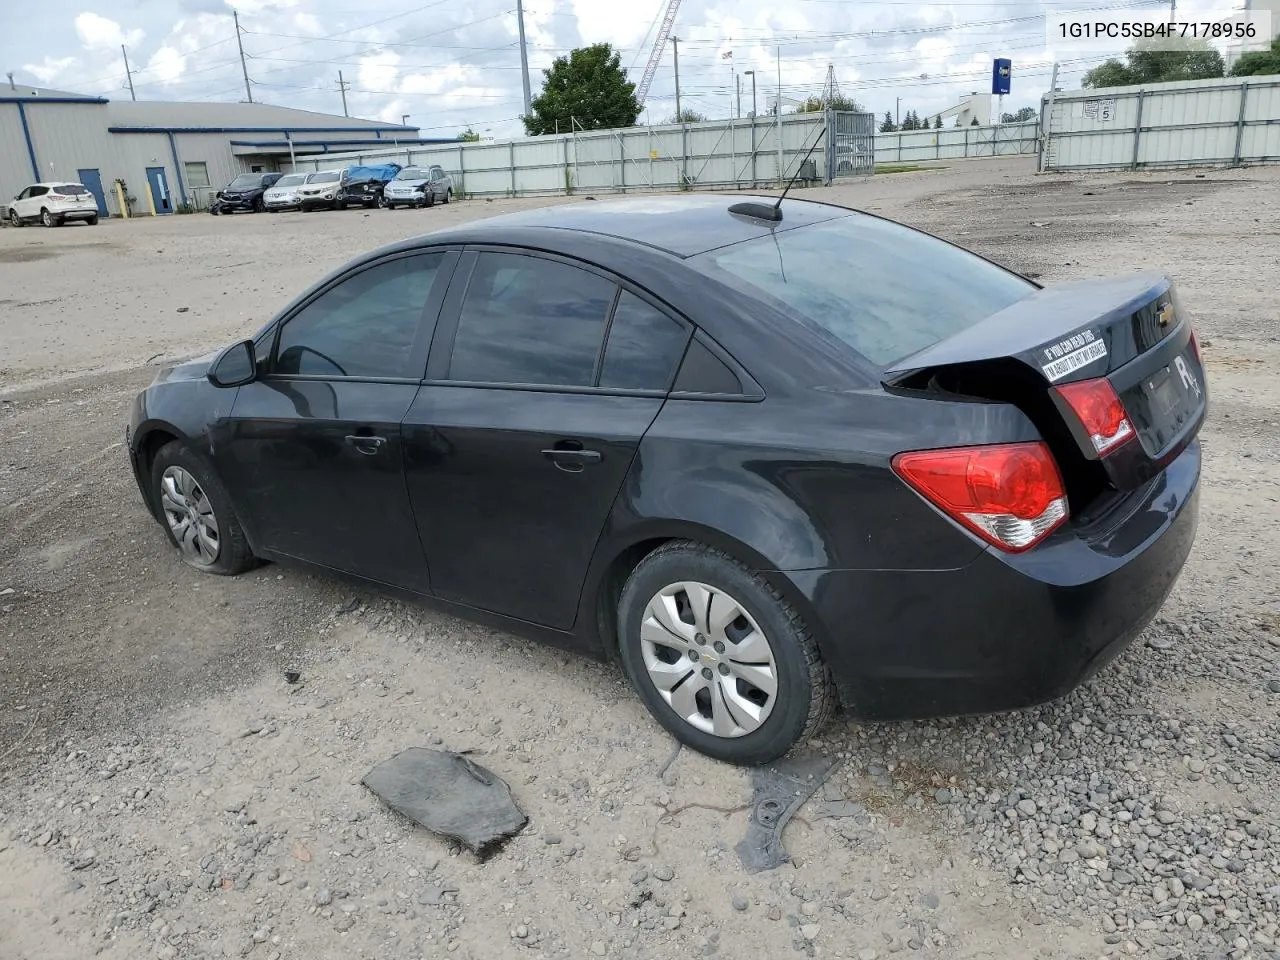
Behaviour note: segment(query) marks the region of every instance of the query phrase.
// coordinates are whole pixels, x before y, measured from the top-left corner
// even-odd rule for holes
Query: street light
[[[744,75],[752,77],[752,110],[751,114],[752,118],[756,117],[757,112],[756,95],[756,79],[755,77],[756,71],[752,70],[744,71]]]

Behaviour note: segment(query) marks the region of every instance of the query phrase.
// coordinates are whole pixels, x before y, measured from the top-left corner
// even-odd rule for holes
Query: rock
[[[1192,773],[1199,774],[1203,773],[1206,769],[1206,765],[1205,761],[1199,758],[1191,758],[1188,763],[1188,768]]]
[[[865,948],[858,951],[858,960],[877,960],[879,954],[874,948]]]
[[[739,895],[733,897],[732,902],[733,909],[740,911],[746,911],[749,906],[749,900],[744,896]]]
[[[1198,914],[1190,914],[1187,918],[1187,925],[1188,929],[1194,932],[1199,931],[1204,925],[1204,919]]]
[[[952,800],[952,792],[946,788],[940,788],[935,793],[935,799],[938,804],[949,804]]]
[[[821,927],[819,923],[809,923],[807,924],[801,924],[799,929],[802,937],[807,940],[814,940],[819,935]]]
[[[591,951],[594,956],[601,957],[605,957],[607,954],[607,946],[603,941],[597,940],[591,944]]]
[[[1031,817],[1035,815],[1037,808],[1035,801],[1030,799],[1021,799],[1016,805],[1016,810],[1024,817]]]
[[[251,786],[247,784],[240,784],[223,789],[219,794],[217,800],[218,808],[227,813],[238,813],[244,810],[252,798],[253,791]]]
[[[776,906],[770,906],[768,909],[766,914],[769,920],[774,921],[780,921],[782,916],[780,908]]]
[[[53,835],[51,831],[46,831],[37,838],[35,842],[37,846],[42,847],[47,846],[52,841]]]
[[[928,892],[923,895],[922,902],[927,909],[932,910],[937,910],[940,906],[940,898],[936,893]]]
[[[499,734],[501,729],[499,724],[495,722],[490,721],[482,724],[479,728],[479,732],[485,736],[495,736]]]
[[[655,868],[652,872],[652,876],[656,879],[663,882],[668,882],[674,879],[675,875],[674,869],[669,866],[664,865]]]
[[[1170,638],[1157,636],[1147,639],[1147,646],[1159,651],[1166,651],[1170,649],[1174,646],[1174,642]]]
[[[517,925],[514,931],[514,937],[518,939],[526,939],[529,934],[529,929],[524,923]]]
[[[1272,693],[1280,693],[1280,679],[1273,679],[1268,681],[1267,686],[1268,690]]]
[[[333,901],[333,897],[331,891],[326,888],[322,888],[315,893],[314,898],[316,905],[322,907],[330,905]]]
[[[562,837],[558,834],[552,833],[544,834],[544,843],[547,845],[558,845],[562,843]]]

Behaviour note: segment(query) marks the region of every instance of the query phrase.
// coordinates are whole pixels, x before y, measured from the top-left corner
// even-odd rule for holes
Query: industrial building
[[[347,152],[364,147],[439,143],[443,141],[419,139],[419,128],[256,103],[120,101],[17,84],[12,81],[0,88],[0,207],[30,183],[57,180],[81,182],[95,195],[102,216],[121,216],[119,196],[124,195],[131,215],[169,214],[185,209],[206,207],[213,194],[240,173],[286,170],[291,159],[338,151]]]

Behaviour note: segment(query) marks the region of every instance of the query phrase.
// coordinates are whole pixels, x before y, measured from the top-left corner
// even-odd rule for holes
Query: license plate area
[[[1204,382],[1202,369],[1189,348],[1173,355],[1169,362],[1145,374],[1130,388],[1121,392],[1120,396],[1145,451],[1149,457],[1156,458],[1165,452],[1200,414],[1204,404]]]

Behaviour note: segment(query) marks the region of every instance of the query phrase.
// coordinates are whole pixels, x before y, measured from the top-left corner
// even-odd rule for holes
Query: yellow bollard
[[[128,218],[130,214],[124,190],[121,183],[118,179],[115,184],[115,189],[121,217]]]

